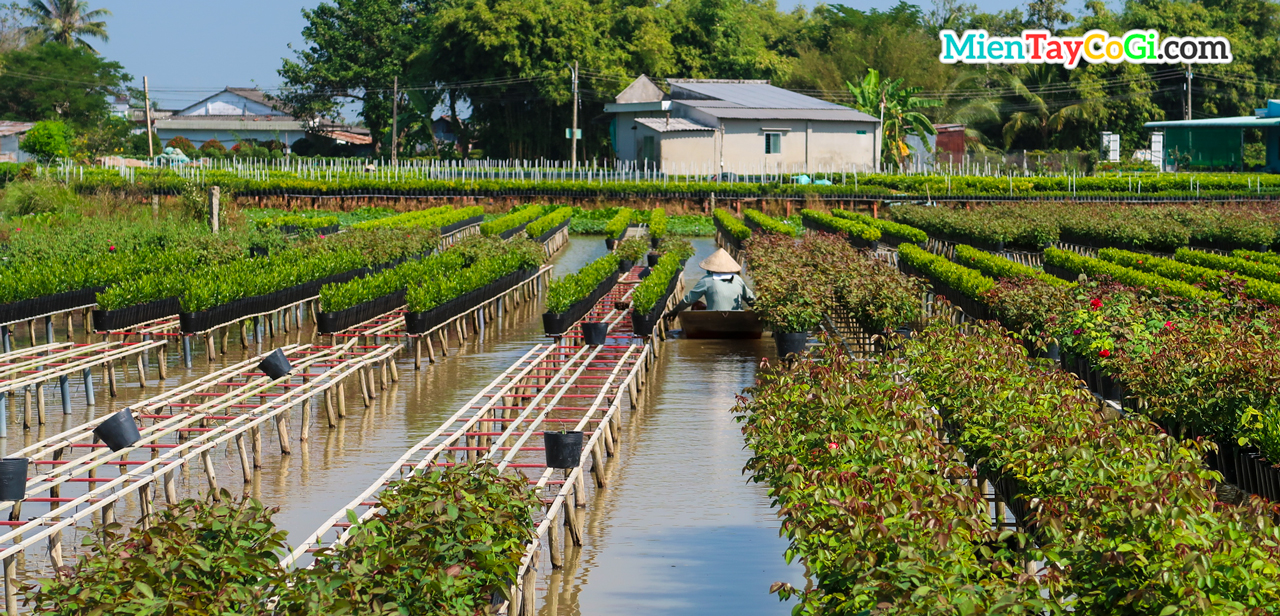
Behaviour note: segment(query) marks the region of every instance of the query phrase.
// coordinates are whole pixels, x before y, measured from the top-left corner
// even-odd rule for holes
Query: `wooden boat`
[[[684,337],[688,339],[758,339],[762,337],[764,326],[752,311],[725,311],[687,310],[680,313],[679,318]]]

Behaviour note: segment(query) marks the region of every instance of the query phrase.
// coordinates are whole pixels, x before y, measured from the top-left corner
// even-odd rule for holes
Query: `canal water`
[[[802,583],[802,570],[783,561],[785,545],[763,486],[748,484],[740,471],[747,456],[739,429],[730,413],[737,393],[752,383],[760,357],[774,354],[772,340],[758,341],[672,341],[667,343],[639,410],[625,419],[621,447],[609,463],[610,487],[592,495],[583,547],[572,550],[563,571],[541,575],[539,584],[548,601],[543,614],[786,614],[790,609],[767,592],[773,581]],[[411,446],[423,438],[535,344],[544,342],[539,306],[531,305],[506,316],[508,322],[477,337],[439,363],[414,371],[411,357],[399,360],[400,381],[382,392],[368,409],[361,404],[358,393],[348,392],[348,416],[333,430],[324,425],[323,413],[313,413],[309,442],[297,443],[298,417],[291,419],[293,455],[281,456],[272,431],[263,430],[264,466],[243,486],[235,448],[220,448],[214,462],[221,485],[234,493],[244,492],[279,509],[274,521],[297,542],[368,486]],[[97,407],[86,407],[81,391],[73,391],[73,413],[63,416],[54,394],[50,401],[50,424],[26,432],[10,417],[10,436],[0,442],[6,452],[159,394],[154,367],[148,371],[151,387],[140,389],[133,374],[115,399],[99,388]],[[209,363],[198,350],[192,368],[182,369],[171,350],[169,379],[162,385],[166,390],[271,348],[271,341],[241,349],[234,337],[228,354]],[[574,237],[555,259],[556,277],[573,271],[606,251],[601,237]],[[19,561],[19,579],[30,580],[51,575],[48,557],[34,549]],[[202,472],[188,467],[178,487],[182,496],[201,494],[207,489]],[[711,240],[697,240],[686,278],[702,275],[696,264],[715,248]],[[86,523],[63,540],[69,565],[81,537],[91,529]],[[132,523],[139,513],[136,497],[117,510],[120,520]],[[309,341],[310,325],[301,331],[276,337],[274,344]],[[44,513],[45,504],[23,510],[24,517]]]

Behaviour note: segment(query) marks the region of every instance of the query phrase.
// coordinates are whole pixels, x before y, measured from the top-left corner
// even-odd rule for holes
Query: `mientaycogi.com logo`
[[[1020,37],[992,37],[984,30],[967,30],[960,36],[953,30],[944,30],[939,33],[942,47],[939,59],[945,64],[1012,64],[1035,63],[1061,64],[1070,69],[1076,68],[1082,60],[1092,63],[1184,64],[1189,63],[1226,64],[1232,61],[1230,41],[1223,37],[1162,37],[1155,30],[1132,30],[1116,38],[1101,30],[1092,30],[1079,37],[1056,37],[1046,30],[1025,30]]]

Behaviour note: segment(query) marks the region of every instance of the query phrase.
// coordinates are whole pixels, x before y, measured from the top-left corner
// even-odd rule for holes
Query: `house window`
[[[867,131],[863,130],[860,130],[856,131],[857,136],[858,135],[866,135],[867,133]]]
[[[765,154],[781,154],[781,133],[765,133]]]

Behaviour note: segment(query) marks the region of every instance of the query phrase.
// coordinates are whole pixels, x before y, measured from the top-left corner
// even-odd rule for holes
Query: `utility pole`
[[[1186,107],[1184,116],[1184,120],[1192,120],[1192,80],[1193,74],[1190,68],[1190,65],[1187,65],[1185,76],[1186,76]]]
[[[571,146],[572,150],[571,155],[571,166],[576,169],[578,133],[578,110],[579,100],[578,77],[578,61],[574,61],[572,69],[573,89],[573,106],[572,119]]]
[[[398,137],[398,76],[393,77],[393,123],[391,145],[392,149],[391,156],[393,167],[397,164]]]
[[[152,126],[152,118],[150,101],[149,96],[149,84],[148,79],[145,75],[143,81],[144,85],[145,117],[149,156],[150,160],[155,158],[154,150]]]

